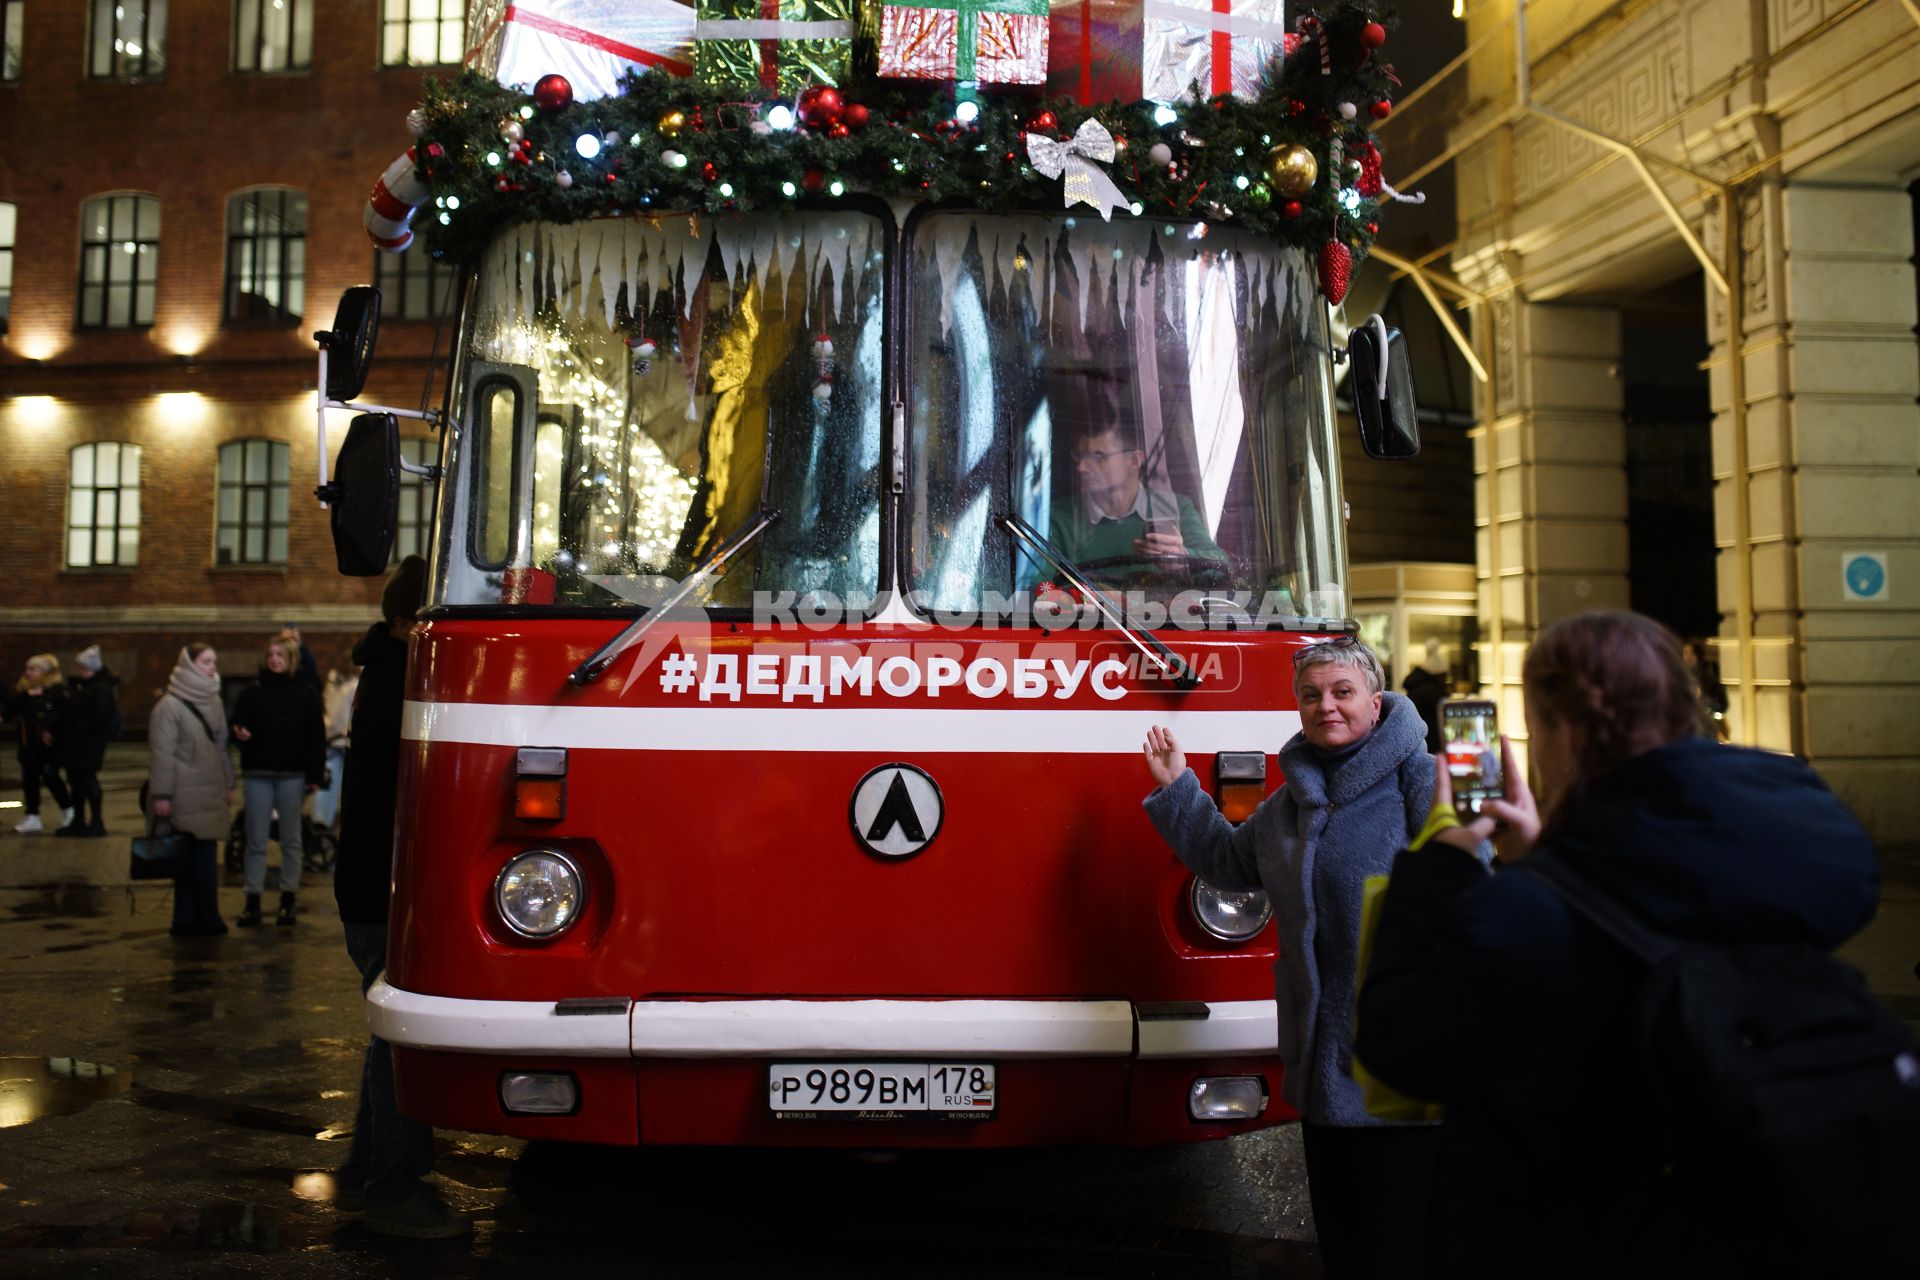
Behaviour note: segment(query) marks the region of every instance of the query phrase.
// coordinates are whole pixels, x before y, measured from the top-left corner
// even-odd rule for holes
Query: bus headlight
[[[577,865],[564,854],[554,850],[536,849],[517,854],[507,862],[494,882],[494,900],[502,920],[512,932],[531,939],[547,939],[559,935],[576,922],[586,901],[587,884]]]
[[[1190,902],[1195,919],[1208,934],[1223,941],[1239,943],[1247,941],[1259,933],[1271,918],[1272,910],[1267,895],[1261,891],[1234,892],[1217,889],[1196,878],[1191,885]]]

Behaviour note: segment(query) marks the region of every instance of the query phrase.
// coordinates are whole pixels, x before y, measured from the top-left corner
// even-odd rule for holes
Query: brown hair
[[[196,661],[199,656],[213,647],[210,643],[203,642],[192,642],[185,646],[185,652],[189,662]]]
[[[1627,611],[1597,611],[1565,619],[1547,628],[1534,642],[1524,662],[1525,691],[1531,713],[1551,725],[1570,723],[1576,730],[1580,779],[1588,782],[1640,754],[1692,735],[1697,729],[1696,703],[1677,637],[1658,621]]]

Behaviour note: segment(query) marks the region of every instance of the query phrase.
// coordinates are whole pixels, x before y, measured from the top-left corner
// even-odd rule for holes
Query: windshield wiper
[[[1176,688],[1188,690],[1198,687],[1200,681],[1197,671],[1150,632],[1129,618],[1123,605],[1117,604],[1093,583],[1086,573],[1017,515],[1008,514],[1001,517],[1001,524],[1027,549],[1048,562],[1134,644],[1148,660],[1173,681]]]
[[[591,683],[605,673],[620,654],[639,641],[652,626],[719,571],[723,573],[729,559],[757,537],[781,517],[781,510],[763,508],[738,529],[711,555],[675,588],[673,592],[581,663],[567,678],[572,685],[581,686]]]

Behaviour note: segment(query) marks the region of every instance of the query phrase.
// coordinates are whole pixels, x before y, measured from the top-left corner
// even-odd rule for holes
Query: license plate
[[[928,1116],[958,1119],[985,1119],[991,1117],[997,1102],[995,1066],[970,1062],[867,1063],[862,1062],[771,1063],[769,1071],[769,1107],[776,1118],[805,1119],[831,1115],[838,1118],[889,1119]]]

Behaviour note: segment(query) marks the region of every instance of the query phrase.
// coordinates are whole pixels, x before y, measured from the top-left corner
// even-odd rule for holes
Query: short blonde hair
[[[1334,665],[1358,671],[1363,675],[1371,693],[1384,693],[1386,682],[1383,668],[1378,657],[1366,644],[1351,636],[1341,636],[1311,644],[1296,652],[1294,682],[1296,690],[1302,674],[1311,667],[1322,665]]]

